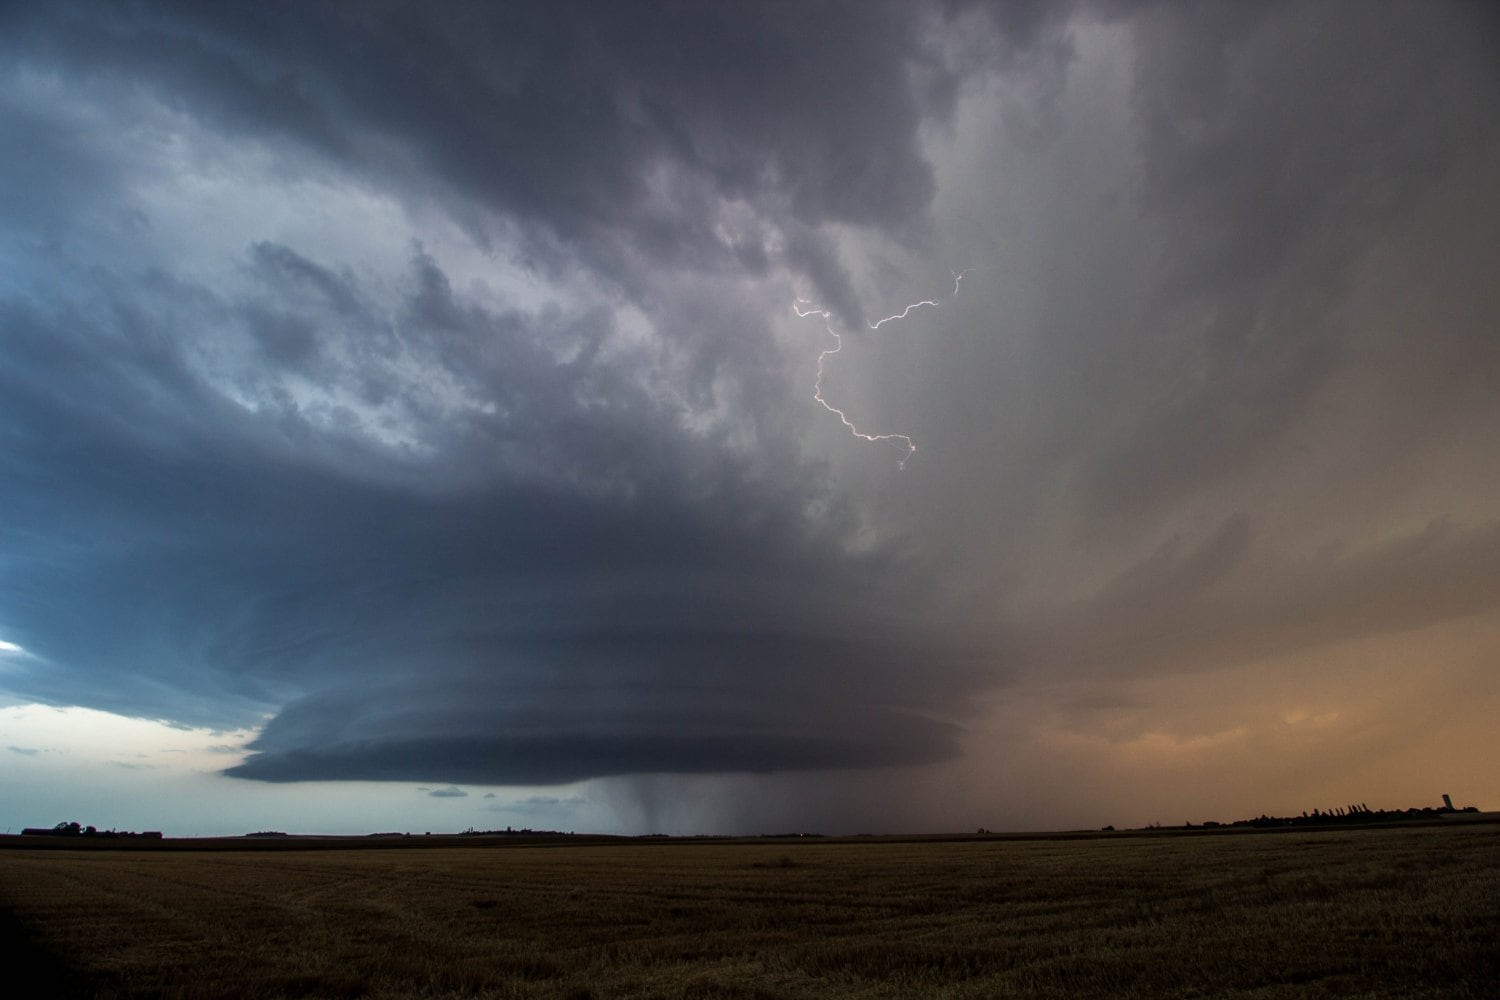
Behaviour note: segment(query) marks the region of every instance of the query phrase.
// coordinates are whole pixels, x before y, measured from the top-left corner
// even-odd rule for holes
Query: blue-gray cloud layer
[[[431,192],[483,240],[513,224],[543,272],[585,272],[611,303],[649,306],[662,268],[684,281],[768,267],[761,249],[732,253],[706,234],[696,199],[737,200],[793,233],[792,257],[820,264],[824,291],[842,294],[816,228],[829,220],[916,226],[933,184],[914,137],[920,119],[952,102],[953,71],[912,41],[941,15],[904,4],[815,9],[688,6],[644,11],[603,4],[437,12],[405,5],[365,8],[68,7],[11,15],[4,67],[32,102],[13,101],[12,217],[41,277],[0,302],[5,357],[0,383],[7,439],[3,455],[5,633],[34,659],[12,686],[28,696],[209,725],[240,724],[275,710],[239,775],[266,779],[379,778],[544,783],[639,771],[766,770],[936,760],[955,751],[952,715],[984,679],[961,635],[935,635],[902,611],[922,589],[891,550],[850,554],[837,524],[809,521],[805,508],[829,502],[819,473],[769,427],[749,458],[729,451],[718,432],[685,429],[683,415],[715,381],[754,387],[771,346],[763,317],[726,300],[714,318],[741,328],[693,331],[635,356],[608,349],[617,322],[609,306],[492,309],[457,294],[440,264],[415,245],[396,292],[272,240],[245,242],[228,285],[198,279],[169,260],[133,262],[123,235],[96,263],[76,248],[100,214],[130,209],[129,181],[108,146],[134,140],[129,124],[103,142],[48,124],[48,102],[79,101],[286,157],[287,170],[332,171],[411,199]],[[672,351],[688,385],[663,399],[657,351]],[[668,171],[671,198],[647,190],[656,170]]]
[[[1083,677],[1201,669],[1495,609],[1500,551],[1490,482],[1450,471],[1490,460],[1475,442],[1497,424],[1500,360],[1482,231],[1497,214],[1497,36],[1492,12],[1466,5],[1101,5],[918,3],[840,4],[50,5],[0,14],[0,638],[24,649],[0,678],[17,695],[212,726],[267,721],[239,777],[540,784],[628,773],[766,771],[921,764],[953,757],[981,699],[1019,676]],[[830,388],[913,430],[923,448],[906,473],[829,462],[821,429],[838,426],[809,400],[812,353],[783,339],[788,297],[807,293],[854,331],[890,303],[946,291],[948,267],[975,264],[961,298],[851,345]],[[1091,79],[1105,35],[1119,48],[1121,89]],[[1431,467],[1442,489],[1412,500],[1410,482]],[[862,344],[894,359],[857,377]]]

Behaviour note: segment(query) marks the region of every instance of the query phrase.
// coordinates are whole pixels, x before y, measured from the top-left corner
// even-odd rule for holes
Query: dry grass
[[[1500,977],[1500,827],[1470,827],[1224,836],[934,843],[642,844],[623,846],[254,853],[0,852],[0,905],[102,997],[940,997],[1106,997],[1495,996]]]

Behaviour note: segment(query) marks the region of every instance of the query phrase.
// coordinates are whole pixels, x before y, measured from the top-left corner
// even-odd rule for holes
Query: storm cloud
[[[548,785],[646,775],[775,776],[795,772],[988,774],[984,746],[1046,746],[1048,720],[1085,725],[1070,707],[1187,678],[1269,664],[1263,699],[1295,698],[1283,677],[1355,643],[1494,618],[1500,604],[1500,472],[1489,454],[1500,428],[1496,228],[1500,223],[1500,28],[1482,5],[892,3],[365,5],[54,4],[0,14],[0,688],[19,699],[256,734],[228,775],[270,783],[379,780],[447,785]],[[859,438],[811,397],[822,351],[825,391],[865,433],[910,435],[916,454]],[[840,817],[869,817],[876,785]],[[901,323],[869,324],[926,300]]]

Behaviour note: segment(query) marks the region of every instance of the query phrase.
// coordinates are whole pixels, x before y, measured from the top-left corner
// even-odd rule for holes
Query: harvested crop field
[[[608,846],[446,848],[415,851],[0,851],[0,900],[12,969],[35,967],[65,995],[112,997],[885,997],[1492,996],[1500,979],[1500,826],[1478,824],[1452,827],[1222,835],[915,842],[892,840],[725,843],[640,842]]]

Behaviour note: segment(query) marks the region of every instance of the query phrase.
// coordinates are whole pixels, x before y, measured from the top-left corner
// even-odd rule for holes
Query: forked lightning
[[[828,411],[838,417],[854,437],[871,442],[893,441],[905,446],[905,453],[898,462],[898,468],[902,470],[917,448],[911,437],[901,433],[872,434],[861,430],[847,415],[845,411],[831,404],[823,395],[823,382],[826,372],[827,359],[843,349],[842,336],[833,329],[833,316],[831,312],[817,307],[808,300],[794,299],[793,310],[800,319],[815,315],[824,320],[825,330],[833,340],[835,346],[822,350],[817,359],[813,398]],[[935,300],[923,300],[907,305],[901,312],[867,324],[874,331],[887,323],[904,319],[913,311],[922,307],[937,307],[940,303]],[[950,272],[954,279],[954,288],[949,298],[957,295],[963,277],[975,268],[967,268]]]

